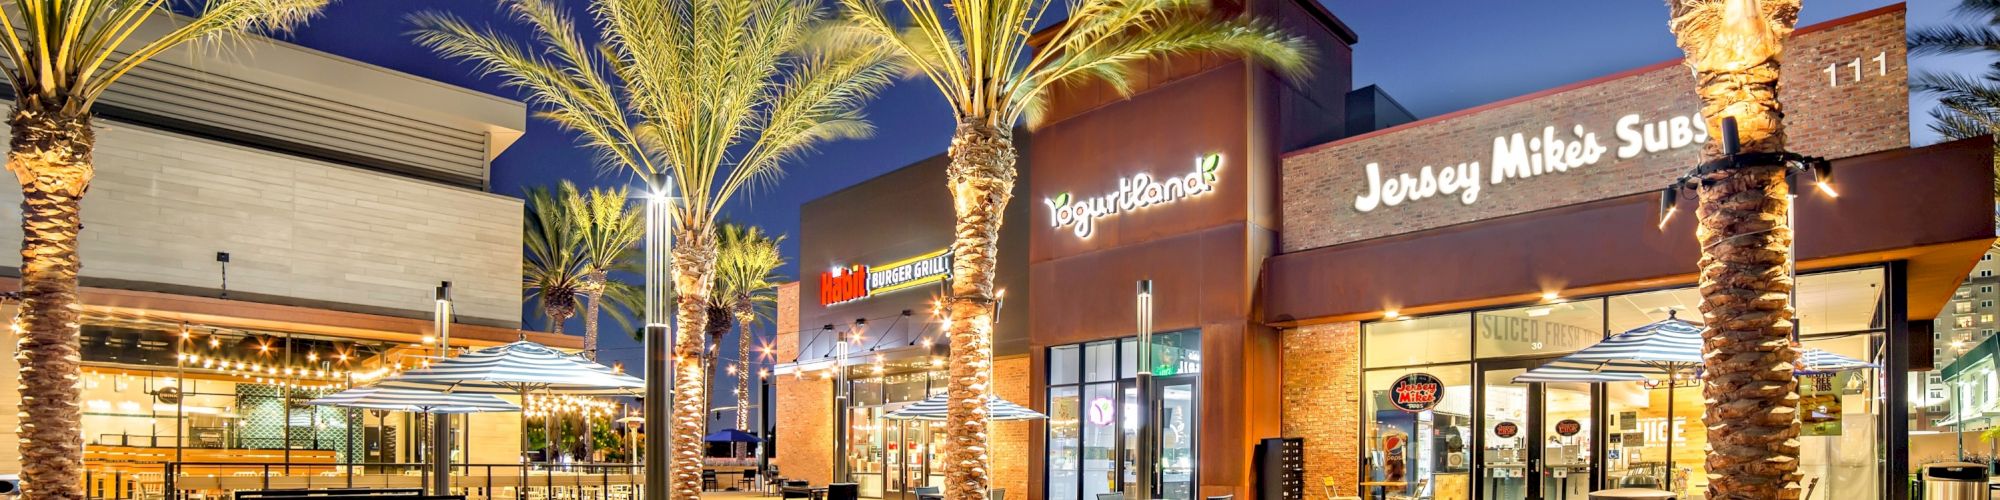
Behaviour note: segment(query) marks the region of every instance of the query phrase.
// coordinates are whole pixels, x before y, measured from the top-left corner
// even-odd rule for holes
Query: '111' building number
[[[1852,60],[1843,64],[1838,62],[1829,64],[1824,70],[1829,79],[1829,86],[1837,87],[1842,78],[1843,74],[1850,75],[1851,83],[1861,81],[1864,75],[1863,68],[1864,59],[1857,57]],[[1873,62],[1877,69],[1878,76],[1886,75],[1887,65],[1886,52],[1881,52],[1866,61]]]

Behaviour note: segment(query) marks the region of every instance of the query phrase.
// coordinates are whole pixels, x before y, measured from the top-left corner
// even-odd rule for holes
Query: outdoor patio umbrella
[[[885,414],[882,418],[904,420],[945,421],[948,408],[948,394],[940,393],[919,402]],[[994,421],[1046,419],[1046,415],[990,395],[987,402],[988,418]]]
[[[520,407],[494,396],[478,394],[449,394],[432,391],[372,387],[357,387],[309,401],[308,405],[354,408],[419,413],[438,415],[484,412],[507,412],[520,411]],[[435,460],[447,460],[449,455],[442,450],[435,450],[433,456]],[[353,454],[350,450],[350,466]],[[445,492],[433,492],[441,496]]]
[[[734,428],[717,431],[704,437],[704,442],[757,443],[762,442],[762,439],[752,434]]]
[[[1514,383],[1544,382],[1576,382],[1595,383],[1618,382],[1641,382],[1663,377],[1668,379],[1669,387],[1667,406],[1669,430],[1674,424],[1674,394],[1671,384],[1679,380],[1698,378],[1702,363],[1702,325],[1679,319],[1671,311],[1668,318],[1615,335],[1591,346],[1556,359],[1513,378]],[[1800,367],[1795,373],[1820,373],[1870,368],[1875,365],[1818,349],[1801,349]],[[1671,479],[1673,444],[1670,430],[1669,438],[1665,440],[1669,479]]]
[[[376,385],[386,388],[426,390],[456,394],[516,394],[525,402],[531,391],[593,395],[630,395],[646,386],[643,380],[619,373],[609,367],[535,343],[523,340],[500,346],[483,349],[453,358],[437,359],[428,367],[410,371],[383,381]],[[526,418],[521,421],[522,450],[527,450]],[[524,461],[522,472],[524,484],[527,476],[527,465]]]

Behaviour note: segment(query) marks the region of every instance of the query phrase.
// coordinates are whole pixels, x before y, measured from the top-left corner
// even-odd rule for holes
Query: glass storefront
[[[1670,317],[1698,320],[1700,298],[1695,288],[1680,288],[1371,323],[1363,326],[1364,402],[1362,485],[1367,495],[1397,495],[1425,499],[1557,500],[1586,498],[1588,491],[1618,486],[1669,489],[1685,498],[1700,498],[1706,487],[1702,388],[1698,380],[1598,383],[1515,383],[1512,378],[1562,355],[1594,344],[1606,337]],[[1802,475],[1820,491],[1879,492],[1885,454],[1882,443],[1882,372],[1876,368],[1849,371],[1800,373]],[[1881,365],[1885,354],[1885,272],[1880,267],[1801,275],[1796,300],[1801,345]],[[1410,412],[1393,404],[1393,385],[1410,374],[1428,374],[1442,385],[1433,407]]]
[[[848,423],[844,446],[850,480],[857,484],[859,496],[873,498],[916,498],[915,489],[924,486],[942,487],[944,483],[941,449],[944,445],[943,422],[884,419],[884,415],[946,390],[945,372],[934,370],[929,361],[905,363],[881,363],[850,367]]]
[[[1150,498],[1185,500],[1194,498],[1199,451],[1198,440],[1200,337],[1198,330],[1153,335],[1152,356],[1141,364],[1136,337],[1053,347],[1048,350],[1048,410],[1046,493],[1049,500],[1095,500],[1138,496],[1139,416],[1142,398],[1135,376],[1142,367],[1153,376],[1152,392],[1143,399],[1158,402],[1160,422],[1156,457],[1158,494]]]

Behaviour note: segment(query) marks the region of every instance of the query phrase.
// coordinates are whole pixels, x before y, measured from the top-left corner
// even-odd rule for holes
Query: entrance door
[[[1591,488],[1594,398],[1592,385],[1577,383],[1515,383],[1511,380],[1547,359],[1484,365],[1478,427],[1482,428],[1478,477],[1481,498],[1491,500],[1582,500]]]
[[[1154,482],[1156,490],[1147,498],[1167,500],[1192,500],[1195,494],[1196,469],[1198,462],[1198,431],[1199,393],[1198,377],[1195,373],[1155,378],[1148,400],[1154,403],[1159,427]]]

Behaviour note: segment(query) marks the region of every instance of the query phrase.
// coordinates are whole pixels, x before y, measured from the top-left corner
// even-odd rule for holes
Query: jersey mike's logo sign
[[[1443,386],[1439,379],[1427,373],[1412,373],[1397,379],[1390,388],[1391,403],[1398,409],[1407,412],[1420,412],[1430,410],[1437,406],[1441,398]]]
[[[822,273],[820,280],[820,304],[827,306],[864,299],[872,296],[911,288],[941,281],[950,273],[952,263],[951,254],[946,249],[879,266],[855,265],[834,268]]]

